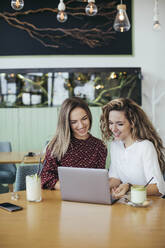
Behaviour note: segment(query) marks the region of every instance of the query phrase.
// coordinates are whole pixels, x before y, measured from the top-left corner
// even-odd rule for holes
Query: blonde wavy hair
[[[156,150],[161,171],[162,171],[163,174],[165,171],[165,149],[162,141],[146,114],[139,105],[134,102],[133,100],[126,98],[118,98],[120,99],[115,99],[106,104],[102,109],[102,114],[100,120],[100,126],[102,133],[102,137],[104,141],[107,141],[113,139],[113,136],[111,131],[109,127],[109,115],[110,111],[115,110],[120,111],[124,111],[125,115],[125,116],[131,125],[132,126],[131,131],[132,138],[135,140],[144,140],[146,139],[152,142]]]
[[[91,129],[92,123],[92,117],[91,112],[87,104],[82,98],[77,97],[73,97],[65,100],[61,106],[61,108],[59,114],[58,122],[56,131],[55,135],[51,141],[49,143],[47,147],[50,151],[51,149],[51,155],[59,160],[63,157],[68,149],[71,140],[72,134],[72,130],[70,124],[70,114],[72,110],[78,107],[84,109],[86,112],[90,122],[90,126],[89,129]]]

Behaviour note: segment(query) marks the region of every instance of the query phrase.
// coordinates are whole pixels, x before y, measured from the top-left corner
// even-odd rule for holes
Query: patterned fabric
[[[88,139],[84,140],[80,140],[73,137],[66,153],[59,163],[57,159],[51,156],[51,151],[47,149],[46,155],[45,158],[45,164],[41,174],[41,178],[42,188],[49,189],[54,189],[55,184],[58,180],[58,169],[57,171],[58,166],[74,167],[87,168],[105,168],[106,157],[107,155],[107,150],[105,146],[102,141],[91,135],[90,135]]]

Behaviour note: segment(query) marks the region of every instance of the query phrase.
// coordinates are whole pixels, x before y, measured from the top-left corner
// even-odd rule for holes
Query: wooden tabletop
[[[0,152],[0,164],[13,163],[21,163],[23,159],[25,153],[23,152]]]
[[[21,164],[19,163],[32,164],[39,163],[40,157],[40,156],[37,152],[36,155],[32,157],[26,156],[24,156],[28,153],[26,152],[0,152],[0,164],[6,164],[10,163]]]
[[[0,202],[11,202],[19,205],[23,207],[23,210],[16,212],[10,213],[0,209],[0,247],[5,248],[50,248],[123,248],[165,248],[165,200],[158,197],[152,197],[152,204],[145,208],[137,208],[119,203],[110,206],[108,205],[102,205],[81,203],[61,201],[60,192],[58,191],[50,191],[46,190],[42,192],[43,194],[43,201],[39,203],[26,202],[25,191],[19,192],[20,198],[18,201],[11,200],[11,193],[3,194],[0,195]]]

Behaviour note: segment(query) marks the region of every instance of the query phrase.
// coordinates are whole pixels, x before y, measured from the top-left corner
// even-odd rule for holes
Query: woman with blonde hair
[[[92,116],[89,107],[83,99],[77,97],[73,97],[65,100],[62,105],[60,110],[56,132],[54,137],[49,143],[47,147],[43,171],[42,169],[41,178],[42,188],[51,189],[60,189],[60,184],[58,178],[58,166],[75,167],[98,168],[105,168],[105,164],[106,160],[107,152],[106,146],[104,145],[102,141],[92,136],[89,132],[91,128],[92,124]]]
[[[133,100],[125,98],[120,98],[111,101],[102,108],[101,123],[102,136],[105,141],[111,140],[110,152],[111,160],[109,173],[110,181],[110,187],[115,198],[120,198],[127,193],[131,185],[145,185],[153,176],[153,179],[147,187],[147,195],[156,195],[165,194],[165,183],[163,178],[163,174],[165,171],[165,160],[164,149],[162,141],[146,114],[139,105],[134,102]]]

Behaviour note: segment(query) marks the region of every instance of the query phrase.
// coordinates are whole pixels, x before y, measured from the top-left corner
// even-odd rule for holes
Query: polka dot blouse
[[[54,189],[55,185],[58,180],[58,169],[57,171],[58,166],[74,167],[87,168],[105,168],[105,164],[107,155],[107,150],[105,146],[101,140],[96,138],[91,135],[90,135],[88,139],[84,140],[80,140],[73,137],[70,144],[68,149],[64,156],[59,163],[57,159],[51,156],[51,151],[47,149],[47,150],[44,163],[44,167],[41,174],[41,178],[42,188],[47,189]]]

